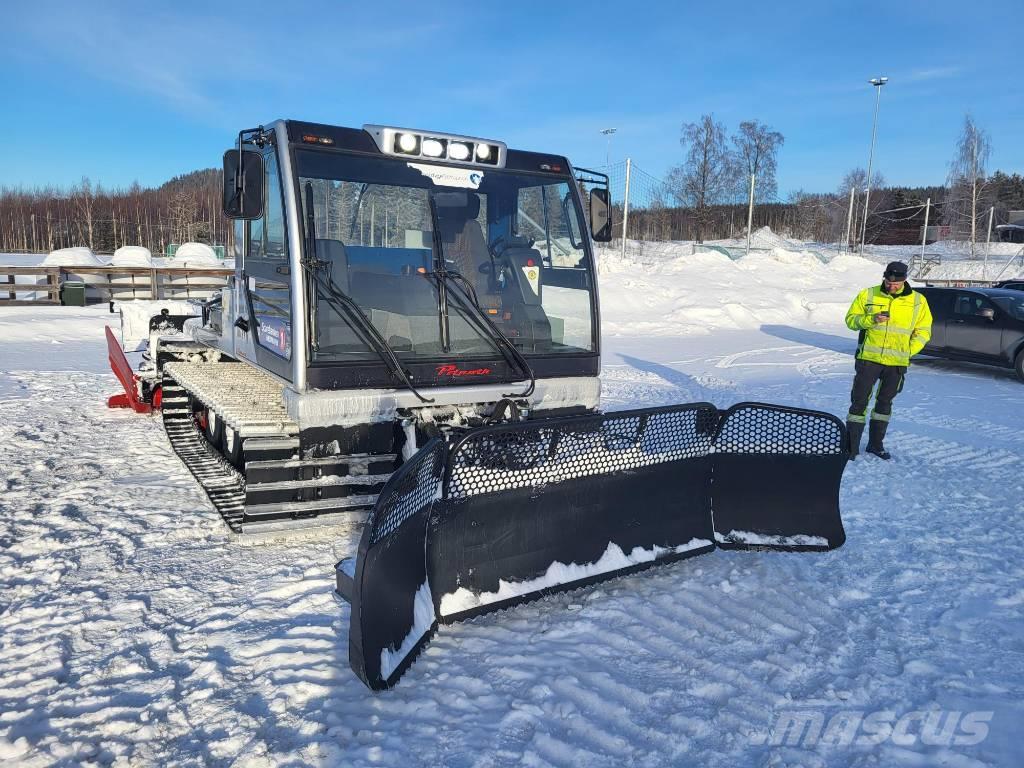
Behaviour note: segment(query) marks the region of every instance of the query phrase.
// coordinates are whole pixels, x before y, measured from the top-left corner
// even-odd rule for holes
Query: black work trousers
[[[848,420],[864,422],[872,392],[877,382],[878,386],[872,418],[882,421],[888,421],[891,415],[893,398],[902,390],[907,367],[883,365],[879,363],[857,359],[855,363],[855,376],[851,393],[851,403]]]

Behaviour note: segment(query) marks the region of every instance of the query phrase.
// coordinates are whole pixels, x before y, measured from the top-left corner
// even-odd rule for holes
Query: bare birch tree
[[[784,142],[783,135],[756,120],[740,122],[739,130],[732,138],[738,162],[745,173],[744,185],[748,198],[747,248],[749,252],[755,195],[755,191],[762,199],[773,199],[777,193],[776,175],[778,150]]]
[[[80,185],[72,191],[76,211],[78,215],[80,226],[84,225],[84,229],[80,230],[80,235],[85,241],[90,249],[94,249],[94,219],[95,195],[90,181],[87,177],[83,177]]]
[[[697,242],[703,242],[704,235],[713,217],[712,206],[724,201],[734,191],[737,174],[737,166],[734,154],[728,148],[723,124],[715,121],[712,115],[704,115],[698,123],[683,123],[680,142],[685,152],[685,162],[669,171],[669,187],[680,204],[693,208]]]
[[[979,217],[983,215],[984,207],[981,202],[988,189],[989,181],[986,175],[986,167],[991,151],[991,143],[987,132],[978,127],[969,113],[965,117],[962,133],[958,141],[955,155],[950,164],[948,183],[950,200],[946,208],[947,223],[960,224],[965,218],[969,221],[970,233],[971,257],[976,256],[977,228]],[[952,216],[956,221],[947,221]]]

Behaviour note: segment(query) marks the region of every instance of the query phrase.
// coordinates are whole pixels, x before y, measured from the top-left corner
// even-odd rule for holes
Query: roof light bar
[[[448,161],[454,163],[481,166],[504,167],[507,149],[503,142],[475,139],[470,137],[373,125],[365,125],[364,130],[368,132],[374,140],[379,150],[387,154],[405,157],[418,157],[438,161]]]

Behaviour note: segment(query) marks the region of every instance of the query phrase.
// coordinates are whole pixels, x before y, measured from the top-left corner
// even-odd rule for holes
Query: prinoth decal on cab
[[[461,369],[456,365],[452,364],[445,364],[437,367],[436,371],[437,375],[442,376],[462,377],[463,376],[480,376],[487,375],[492,373],[491,369],[487,368],[482,368],[469,370]]]

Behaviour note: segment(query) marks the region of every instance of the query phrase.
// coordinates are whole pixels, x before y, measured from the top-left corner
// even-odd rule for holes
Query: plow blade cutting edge
[[[846,541],[838,507],[839,486],[848,455],[845,424],[830,414],[747,402],[723,411],[702,403],[503,425],[473,431],[450,448],[435,438],[403,465],[383,490],[364,530],[356,559],[337,564],[338,591],[351,603],[350,664],[359,677],[374,691],[393,686],[438,626],[549,594],[721,548],[830,550]]]

